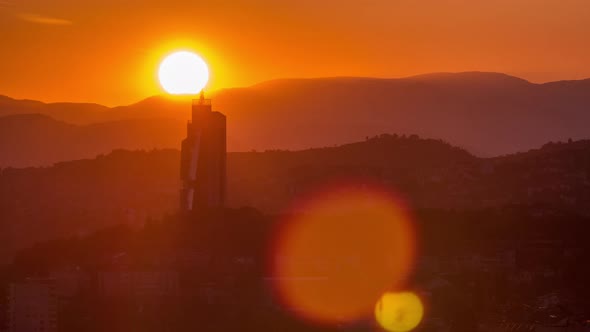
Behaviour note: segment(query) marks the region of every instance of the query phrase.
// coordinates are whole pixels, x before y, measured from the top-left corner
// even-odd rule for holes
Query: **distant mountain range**
[[[392,132],[440,138],[480,156],[493,156],[527,150],[551,141],[590,138],[590,80],[564,81],[536,84],[511,76],[495,73],[468,72],[454,74],[442,73],[395,79],[351,78],[289,79],[272,81],[245,88],[223,90],[212,94],[214,108],[228,116],[228,143],[230,151],[241,151],[273,149],[301,149],[316,146],[330,146],[359,140],[384,132]],[[0,150],[0,166],[48,165],[56,161],[86,158],[118,148],[130,149],[160,147],[176,148],[184,134],[184,125],[190,114],[190,101],[153,97],[132,105],[110,108],[98,105],[64,103],[48,104],[32,101],[21,101],[0,97]],[[39,113],[54,119],[26,116],[22,114]]]

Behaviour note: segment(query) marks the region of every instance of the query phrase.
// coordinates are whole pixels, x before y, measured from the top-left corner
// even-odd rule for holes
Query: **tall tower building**
[[[192,120],[187,123],[187,137],[182,141],[181,158],[181,179],[183,183],[181,191],[181,210],[186,211],[223,207],[225,202],[226,188],[226,117],[221,113],[212,111],[211,100],[203,98],[205,93],[201,92],[200,99],[193,100],[192,111]]]

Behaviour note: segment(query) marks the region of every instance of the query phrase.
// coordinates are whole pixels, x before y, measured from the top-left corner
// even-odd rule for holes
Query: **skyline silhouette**
[[[590,332],[590,243],[587,238],[590,227],[590,50],[586,41],[590,25],[590,4],[587,0],[407,1],[226,0],[203,2],[185,0],[0,0],[0,195],[0,332],[179,332],[188,331],[219,332]]]

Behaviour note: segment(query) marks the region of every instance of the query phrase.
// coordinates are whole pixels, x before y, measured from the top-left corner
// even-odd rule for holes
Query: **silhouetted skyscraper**
[[[226,180],[226,118],[222,113],[212,111],[211,100],[205,99],[202,91],[200,98],[193,101],[192,110],[192,119],[187,126],[187,137],[182,141],[181,160],[181,177],[183,184],[181,191],[181,209],[185,211],[200,209],[223,207],[225,202]]]

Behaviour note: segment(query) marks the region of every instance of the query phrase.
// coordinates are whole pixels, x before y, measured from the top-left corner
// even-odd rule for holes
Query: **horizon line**
[[[563,82],[576,82],[590,80],[590,77],[577,79],[567,79],[544,81],[532,81],[522,77],[502,72],[490,71],[473,70],[471,71],[460,71],[454,72],[450,71],[430,72],[405,76],[391,77],[357,76],[350,76],[346,75],[338,76],[291,77],[273,78],[248,85],[222,88],[214,90],[206,91],[210,95],[218,94],[229,90],[233,90],[254,88],[268,83],[284,81],[309,80],[307,81],[318,80],[354,79],[361,80],[378,80],[382,81],[401,80],[425,77],[432,75],[449,75],[472,74],[491,74],[502,75],[520,80],[533,85],[542,85]],[[134,102],[122,104],[113,104],[82,100],[80,101],[56,101],[14,97],[0,93],[0,97],[4,97],[15,101],[26,102],[38,102],[46,105],[65,104],[80,104],[101,106],[110,109],[134,105],[148,99],[161,97],[169,99],[195,99],[188,95],[170,95],[163,92],[162,93],[144,97]]]

